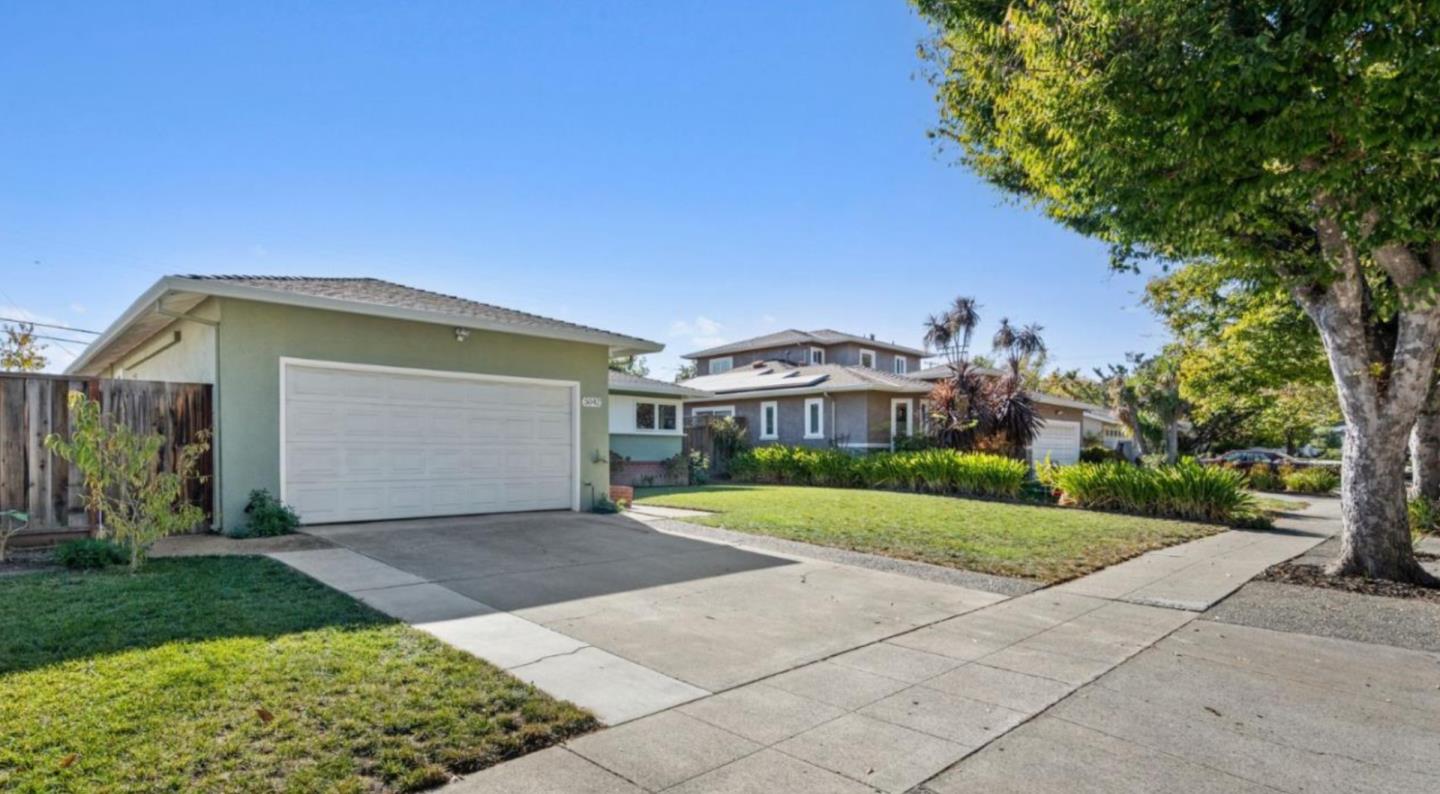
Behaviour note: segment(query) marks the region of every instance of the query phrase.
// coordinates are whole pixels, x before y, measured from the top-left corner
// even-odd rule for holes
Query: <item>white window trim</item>
[[[908,374],[908,362],[906,358],[900,355],[895,355],[894,362],[892,368],[894,374],[899,374],[901,375]]]
[[[808,348],[809,354],[808,363],[812,365],[822,365],[826,363],[825,358],[825,348],[812,346]]]
[[[758,436],[760,440],[777,440],[779,436],[778,402],[774,401],[761,402],[760,409],[760,424]],[[766,411],[773,411],[774,413],[772,428],[773,432],[766,434]]]
[[[863,348],[859,350],[859,362],[860,366],[878,370],[878,356],[874,350],[866,349]],[[865,364],[865,358],[868,354],[870,358],[870,364]]]
[[[890,410],[890,436],[892,445],[899,434],[896,420],[897,408],[901,405],[907,406],[904,436],[912,436],[914,429],[914,406],[911,398],[892,398]]]
[[[824,429],[825,425],[825,410],[823,397],[806,398],[804,403],[803,426],[805,439],[821,439],[825,437]],[[818,432],[812,432],[810,425],[811,405],[819,406],[818,419],[819,425]]]
[[[707,374],[711,375],[724,373],[733,370],[733,356],[711,358],[707,364]],[[715,366],[717,362],[725,362],[725,368],[717,372]]]

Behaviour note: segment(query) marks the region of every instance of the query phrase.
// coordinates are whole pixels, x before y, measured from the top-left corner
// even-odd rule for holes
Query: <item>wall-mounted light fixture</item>
[[[454,330],[455,338],[457,342],[463,342],[467,340],[471,334],[471,330],[467,328],[457,327]]]

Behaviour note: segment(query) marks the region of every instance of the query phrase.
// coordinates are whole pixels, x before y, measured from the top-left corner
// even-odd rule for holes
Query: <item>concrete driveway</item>
[[[791,669],[1004,600],[1002,595],[835,563],[751,550],[664,532],[629,517],[569,513],[534,513],[315,527],[306,531],[342,548],[275,554],[287,563],[483,657],[556,694],[593,709],[604,721],[614,724]]]

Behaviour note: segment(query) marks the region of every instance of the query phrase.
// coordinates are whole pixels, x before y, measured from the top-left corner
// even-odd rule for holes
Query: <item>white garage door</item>
[[[1052,462],[1059,465],[1068,465],[1078,462],[1081,445],[1081,432],[1080,423],[1067,421],[1045,420],[1032,444],[1032,459],[1037,465],[1043,462],[1048,454]]]
[[[282,498],[294,507],[306,524],[577,507],[576,395],[572,385],[375,368],[360,368],[282,361]]]

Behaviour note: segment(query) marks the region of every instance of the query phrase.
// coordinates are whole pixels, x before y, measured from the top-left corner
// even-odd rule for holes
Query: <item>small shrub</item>
[[[1424,536],[1434,534],[1440,531],[1440,503],[1433,502],[1422,497],[1417,497],[1408,502],[1407,509],[1412,537],[1417,540]]]
[[[612,450],[609,454],[609,463],[612,476],[621,473],[630,459]]]
[[[1280,474],[1268,463],[1257,463],[1245,468],[1238,466],[1237,470],[1244,472],[1248,483],[1251,488],[1258,491],[1277,492],[1284,490],[1284,482]]]
[[[1112,450],[1102,445],[1093,445],[1085,447],[1080,451],[1079,458],[1079,462],[1096,463],[1101,463],[1120,460],[1123,458],[1116,450]]]
[[[277,499],[266,490],[260,489],[251,492],[244,512],[247,518],[245,529],[241,536],[246,537],[266,537],[290,534],[298,528],[300,521],[294,510]]]
[[[1329,467],[1313,466],[1298,468],[1285,467],[1280,474],[1285,492],[1305,494],[1328,494],[1340,486],[1340,475]]]
[[[83,538],[59,544],[54,551],[55,562],[70,570],[94,570],[125,563],[129,555],[123,547],[108,539],[92,538]]]
[[[1246,481],[1242,472],[1220,467],[1209,467],[1187,460],[1173,465],[1153,467],[1140,467],[1119,463],[1082,463],[1059,470],[1055,477],[1055,484],[1062,494],[1062,503],[1083,507],[1154,516],[1222,523],[1244,522],[1248,525],[1253,523],[1258,515],[1253,498],[1245,489]]]
[[[617,503],[607,497],[601,497],[594,502],[593,512],[600,514],[615,514],[621,512],[621,506]]]

